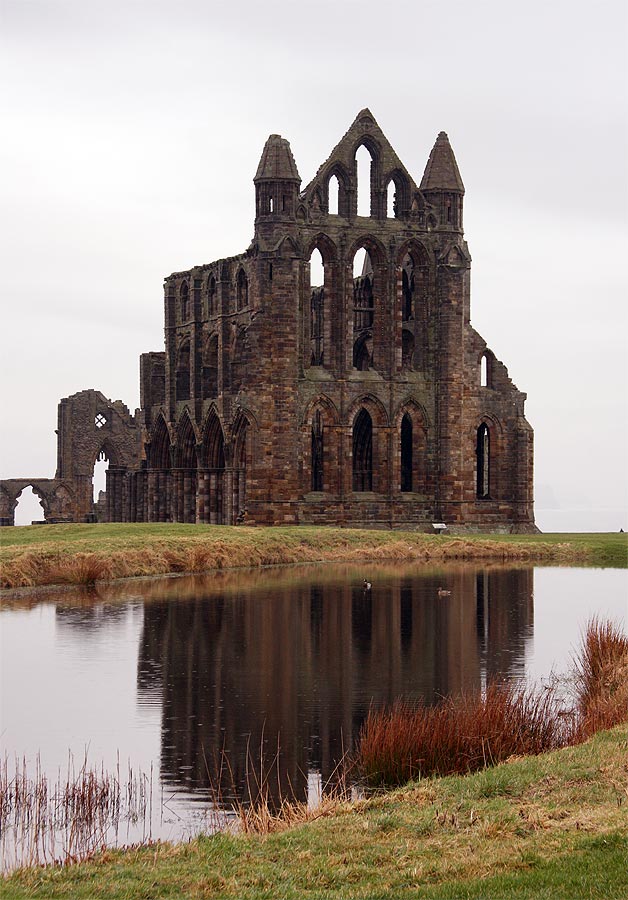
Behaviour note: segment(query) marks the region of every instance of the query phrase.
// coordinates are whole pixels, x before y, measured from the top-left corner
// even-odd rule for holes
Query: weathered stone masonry
[[[310,523],[425,528],[442,521],[453,529],[534,531],[532,484],[533,433],[524,416],[525,395],[512,384],[507,371],[470,324],[470,258],[463,234],[463,184],[446,134],[439,134],[419,186],[413,181],[369,111],[363,110],[304,191],[288,141],[276,134],[268,138],[254,179],[256,204],[254,239],[245,253],[170,275],[165,281],[165,351],[143,354],[140,360],[141,408],[133,417],[119,400],[113,403],[96,391],[83,392],[60,402],[58,467],[55,480],[1,482],[1,521],[11,523],[19,484],[39,487],[47,520],[167,521],[259,524]],[[358,215],[357,151],[364,145],[370,154],[370,216]],[[109,460],[105,504],[91,505],[91,479],[95,460],[103,451]],[[322,284],[311,284],[311,259],[317,250],[323,263]],[[360,250],[365,259],[355,277],[354,260]]]

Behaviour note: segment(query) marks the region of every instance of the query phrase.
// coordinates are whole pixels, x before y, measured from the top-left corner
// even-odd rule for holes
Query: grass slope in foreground
[[[101,580],[178,572],[200,572],[228,568],[328,561],[342,562],[368,560],[412,560],[430,562],[464,560],[593,565],[624,567],[628,566],[628,534],[556,535],[468,535],[464,537],[427,535],[414,532],[382,531],[303,526],[258,528],[172,524],[102,524],[80,525],[32,526],[0,529],[1,587],[10,588],[66,583],[89,584]]]
[[[260,898],[348,900],[352,898],[561,898],[616,898],[628,896],[628,724],[598,734],[587,743],[540,756],[516,759],[471,775],[425,780],[363,802],[338,806],[331,814],[301,826],[265,836],[215,835],[178,846],[161,844],[135,850],[107,852],[91,861],[63,868],[25,869],[9,877],[1,884],[0,893],[6,899],[26,897],[83,898]]]

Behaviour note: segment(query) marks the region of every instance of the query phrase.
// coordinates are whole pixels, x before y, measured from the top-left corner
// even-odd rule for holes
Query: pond
[[[142,783],[150,806],[143,816],[131,814],[106,837],[109,843],[126,843],[153,838],[179,840],[207,827],[217,793],[246,799],[263,759],[268,771],[279,760],[271,780],[271,793],[309,798],[318,785],[333,782],[338,762],[354,744],[367,712],[403,697],[431,702],[445,694],[480,688],[492,677],[541,681],[568,670],[586,621],[594,615],[627,625],[628,571],[619,570],[451,565],[439,568],[364,565],[304,567],[127,582],[100,588],[97,593],[34,594],[6,603],[0,612],[2,651],[1,736],[9,780],[17,758],[53,781],[85,763]]]

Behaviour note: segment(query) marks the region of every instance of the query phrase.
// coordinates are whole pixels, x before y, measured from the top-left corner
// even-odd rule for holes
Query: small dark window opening
[[[371,417],[367,410],[361,409],[355,421],[353,431],[353,492],[363,492],[372,490],[373,472],[372,421]]]
[[[268,272],[269,282],[273,283],[272,282],[273,278],[273,265],[274,264],[270,263]]]
[[[372,340],[369,333],[356,341],[353,350],[353,367],[359,371],[366,371],[373,366],[372,353]]]
[[[287,207],[287,199],[285,195],[283,196],[282,197],[282,210],[285,211]]]
[[[248,306],[248,279],[243,269],[240,269],[237,276],[236,292],[237,296],[237,308],[238,310]]]
[[[319,366],[323,365],[324,341],[324,286],[312,288],[311,299],[311,364],[315,366]]]
[[[190,347],[187,343],[180,351],[176,373],[176,400],[190,400]]]
[[[408,321],[414,319],[414,302],[415,282],[414,261],[408,253],[405,258],[402,265],[402,321]]]
[[[189,319],[190,308],[189,301],[189,290],[188,285],[185,281],[181,287],[180,298],[181,296],[181,312],[182,320],[186,320]]]
[[[403,417],[401,424],[401,492],[411,492],[413,489],[412,479],[413,469],[413,431],[412,422],[410,416],[406,413]]]
[[[452,218],[452,203],[450,198],[446,202],[446,214],[447,222],[451,224]]]
[[[311,435],[311,456],[312,460],[311,471],[311,490],[319,492],[324,491],[323,482],[323,423],[321,413],[317,410],[312,422]]]
[[[477,435],[476,456],[477,478],[477,497],[480,499],[488,499],[490,495],[490,436],[488,427],[485,422],[478,428]]]
[[[404,328],[402,335],[402,368],[411,370],[413,367],[415,348],[415,342],[414,337],[411,332]]]
[[[215,278],[211,276],[209,281],[208,288],[208,297],[209,315],[216,315],[216,307],[217,295],[216,282]]]

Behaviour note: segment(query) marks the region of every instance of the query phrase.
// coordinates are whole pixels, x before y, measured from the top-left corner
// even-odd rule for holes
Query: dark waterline
[[[626,625],[628,573],[618,570],[450,566],[437,569],[362,565],[227,574],[203,578],[169,579],[104,588],[99,596],[64,596],[61,600],[28,598],[0,612],[2,643],[2,744],[5,752],[32,760],[39,751],[44,769],[53,775],[67,764],[68,752],[113,770],[119,758],[148,773],[152,763],[167,802],[151,825],[151,836],[176,839],[200,828],[195,816],[206,807],[219,780],[215,763],[224,751],[229,761],[229,773],[223,777],[222,790],[246,798],[250,763],[279,756],[280,765],[272,780],[272,792],[294,793],[303,800],[315,781],[332,779],[337,762],[353,745],[369,708],[386,706],[401,696],[429,702],[445,694],[481,688],[489,677],[538,680],[566,670],[584,624],[591,615],[608,616]],[[373,589],[363,589],[365,573]]]

